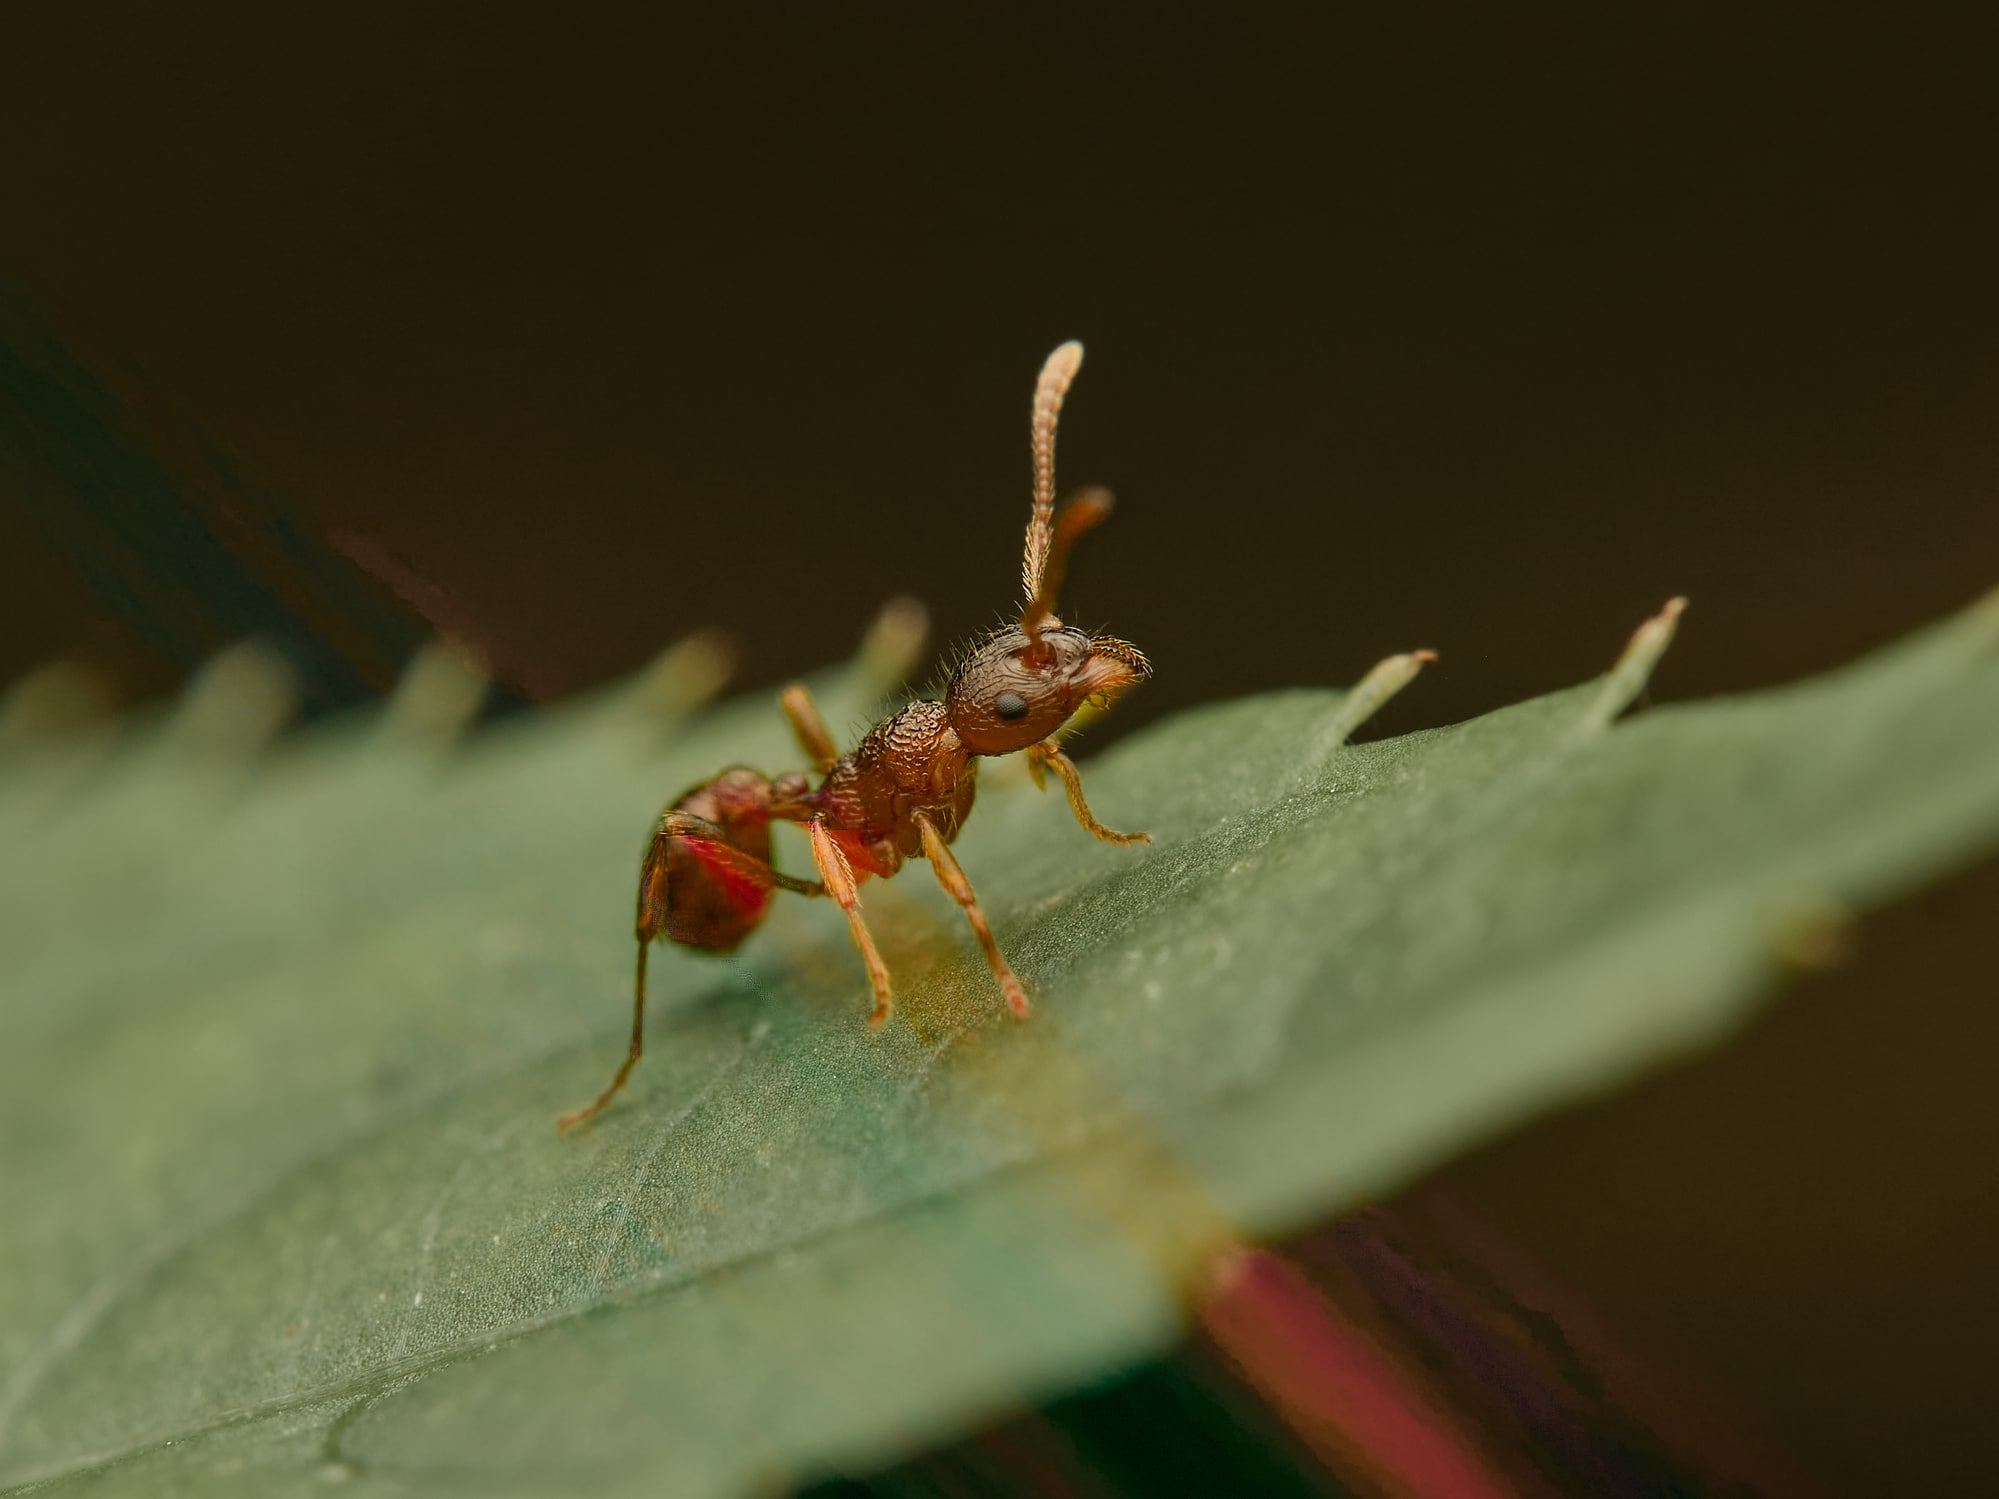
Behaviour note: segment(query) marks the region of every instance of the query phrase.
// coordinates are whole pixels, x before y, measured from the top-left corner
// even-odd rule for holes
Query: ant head
[[[998,755],[1024,749],[1055,734],[1087,701],[1106,707],[1116,695],[1150,675],[1149,662],[1135,646],[1110,636],[1095,636],[1052,620],[1046,621],[1035,640],[1018,626],[1002,629],[973,652],[955,671],[946,694],[946,712],[963,746],[975,755]]]
[[[1055,596],[1074,540],[1111,513],[1112,497],[1106,489],[1088,489],[1076,494],[1056,517],[1054,503],[1054,441],[1061,405],[1084,355],[1081,343],[1070,341],[1049,355],[1037,383],[1031,425],[1035,496],[1023,559],[1024,608],[1018,625],[998,632],[966,659],[954,674],[946,695],[947,712],[960,741],[975,755],[996,755],[1023,749],[1053,734],[1087,701],[1106,707],[1115,695],[1150,675],[1145,655],[1128,642],[1063,625],[1054,613]]]

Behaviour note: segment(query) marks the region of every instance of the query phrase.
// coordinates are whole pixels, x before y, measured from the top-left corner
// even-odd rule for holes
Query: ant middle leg
[[[1078,822],[1098,839],[1116,844],[1150,843],[1149,833],[1123,833],[1104,827],[1092,814],[1085,799],[1077,767],[1061,749],[1055,739],[1051,738],[1027,749],[1029,767],[1038,785],[1043,784],[1043,767],[1052,767],[1064,781],[1070,807]]]
[[[853,940],[865,963],[876,1002],[869,1018],[870,1028],[880,1027],[888,1018],[892,1009],[892,994],[888,970],[860,913],[857,885],[848,861],[823,820],[815,818],[806,824],[814,860],[822,878],[824,891],[837,901],[845,913]]]
[[[919,830],[925,853],[939,881],[963,909],[1011,1011],[1019,1019],[1029,1014],[1030,1005],[1023,987],[1000,950],[970,882],[933,821],[920,811],[913,818]]]
[[[801,747],[821,775],[830,770],[839,758],[839,752],[807,688],[801,683],[794,683],[781,690],[779,702]]]

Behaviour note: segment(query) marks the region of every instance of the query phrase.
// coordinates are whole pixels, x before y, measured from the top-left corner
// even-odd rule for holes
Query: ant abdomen
[[[662,934],[677,943],[714,952],[732,952],[762,921],[774,892],[771,884],[748,873],[738,854],[765,866],[770,862],[771,781],[757,771],[738,767],[689,790],[674,802],[655,833],[642,869],[637,930],[642,943]],[[710,825],[722,836],[689,837],[674,814]]]

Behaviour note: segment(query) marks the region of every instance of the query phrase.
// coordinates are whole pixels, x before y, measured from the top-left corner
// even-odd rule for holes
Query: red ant
[[[752,769],[735,767],[681,795],[659,818],[642,865],[637,896],[635,997],[629,1054],[594,1102],[559,1117],[560,1130],[590,1119],[610,1104],[642,1053],[647,948],[658,936],[710,952],[732,952],[760,923],[775,889],[833,898],[842,906],[874,990],[870,1027],[882,1025],[892,1009],[891,979],[860,912],[857,884],[871,875],[891,877],[907,858],[924,857],[964,912],[1012,1014],[1025,1017],[1030,1001],[998,946],[968,879],[949,847],[973,806],[978,758],[1024,751],[1037,786],[1052,767],[1063,780],[1074,816],[1093,836],[1111,843],[1149,842],[1148,834],[1114,832],[1096,821],[1085,801],[1077,768],[1059,747],[1057,733],[1088,703],[1100,707],[1150,674],[1147,658],[1129,642],[1064,625],[1054,614],[1055,595],[1075,539],[1110,514],[1109,491],[1087,488],[1054,513],[1054,447],[1059,410],[1084,354],[1073,340],[1052,352],[1039,375],[1032,410],[1033,503],[1023,562],[1025,606],[1017,624],[999,629],[969,654],[952,674],[943,701],[916,700],[874,727],[854,750],[841,755],[804,686],[787,686],[778,699],[806,756],[822,777],[816,789],[796,771],[769,778]],[[818,881],[780,874],[771,866],[769,822],[775,818],[806,825]]]

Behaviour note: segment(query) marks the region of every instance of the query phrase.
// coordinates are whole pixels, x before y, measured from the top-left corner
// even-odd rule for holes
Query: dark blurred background
[[[1181,25],[1142,11],[432,5],[72,4],[0,15],[0,681],[64,656],[90,663],[132,700],[170,692],[210,651],[253,632],[291,644],[318,713],[366,700],[433,629],[465,642],[515,702],[551,699],[633,669],[676,635],[723,626],[754,684],[842,655],[887,595],[920,595],[946,638],[981,628],[1012,602],[1027,491],[1025,409],[1039,359],[1072,335],[1091,349],[1062,435],[1062,477],[1113,486],[1121,511],[1078,555],[1067,612],[1140,641],[1159,673],[1092,741],[1192,702],[1282,685],[1349,682],[1383,653],[1430,645],[1443,659],[1385,715],[1386,731],[1450,721],[1593,674],[1670,593],[1694,602],[1654,700],[1754,688],[1834,665],[1999,583],[1999,201],[1992,189],[1999,88],[1974,17],[1674,6],[1643,17],[1601,7],[1233,7]],[[1867,926],[1848,970],[1804,981],[1729,1052],[1521,1132],[1384,1209],[1457,1257],[1515,1265],[1505,1296],[1538,1296],[1671,1398],[1638,1414],[1695,1471],[1787,1491],[1940,1493],[1999,1488],[1999,1429],[1982,1415],[1999,1320],[1994,985],[1999,873],[1990,865]]]

